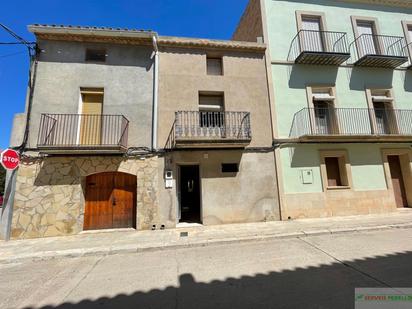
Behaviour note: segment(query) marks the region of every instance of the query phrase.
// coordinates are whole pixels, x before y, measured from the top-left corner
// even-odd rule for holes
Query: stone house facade
[[[158,202],[158,157],[150,152],[152,148],[152,120],[153,116],[155,55],[153,43],[154,32],[105,28],[86,28],[33,25],[28,27],[37,37],[38,51],[35,62],[35,82],[31,107],[28,138],[21,165],[17,172],[11,229],[11,237],[15,239],[76,234],[86,229],[94,229],[124,227],[149,230],[156,215]],[[27,114],[20,114],[15,117],[11,146],[21,145]]]
[[[159,207],[166,217],[168,226],[175,226],[180,223],[194,223],[209,225],[248,222],[260,222],[280,220],[274,157],[272,149],[272,130],[267,78],[264,57],[266,48],[264,44],[227,41],[190,39],[170,37],[159,37],[160,68],[159,75],[160,80],[159,89],[159,145],[165,145],[166,152],[161,163],[165,175],[170,174],[170,183],[159,187]]]

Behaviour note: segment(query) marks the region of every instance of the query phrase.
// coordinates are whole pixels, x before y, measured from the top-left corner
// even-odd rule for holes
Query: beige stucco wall
[[[12,129],[10,139],[10,146],[12,147],[16,147],[21,145],[23,141],[26,119],[26,114],[22,113],[19,113],[14,115]]]
[[[279,206],[277,200],[276,182],[274,170],[274,157],[273,152],[263,153],[246,153],[241,150],[214,150],[200,151],[179,151],[166,154],[159,167],[159,171],[163,171],[161,164],[165,169],[173,171],[174,184],[172,189],[166,189],[162,172],[158,175],[160,179],[159,186],[159,219],[168,227],[174,227],[177,222],[179,165],[192,164],[199,165],[201,182],[201,202],[202,224],[207,225],[247,222],[258,222],[279,220]],[[221,163],[239,163],[239,173],[221,173]]]
[[[182,49],[161,47],[159,73],[159,106],[158,113],[159,117],[158,142],[160,149],[165,145],[174,121],[176,111],[197,111],[199,102],[199,92],[224,92],[225,111],[242,111],[251,113],[252,142],[249,146],[270,146],[272,141],[271,125],[264,53],[239,52],[220,50]],[[211,76],[206,74],[206,59],[207,55],[223,56],[223,66],[224,74],[220,76]]]
[[[179,203],[178,199],[179,165],[194,164],[199,165],[201,181],[201,213],[203,225],[279,220],[279,209],[275,174],[274,153],[268,150],[272,144],[272,134],[264,52],[243,52],[219,49],[176,48],[161,46],[160,52],[159,93],[159,148],[165,145],[173,124],[176,111],[199,111],[199,92],[224,92],[224,111],[239,111],[250,112],[251,120],[252,142],[244,149],[226,150],[204,149],[185,151],[176,149],[166,154],[162,163],[163,169],[159,164],[159,216],[167,227],[176,226]],[[223,57],[223,76],[207,76],[206,56]],[[234,174],[225,174],[221,172],[221,163],[239,163],[239,172]],[[165,189],[164,170],[173,170],[174,184],[173,189]],[[268,152],[258,152],[254,147],[265,148]]]
[[[158,161],[157,157],[141,159],[133,158],[128,159],[121,157],[93,156],[95,157],[56,157],[29,159],[24,159],[18,171],[12,225],[12,238],[29,238],[77,234],[83,230],[83,221],[85,201],[84,189],[86,176],[97,173],[119,171],[137,176],[137,229],[149,229],[157,219],[158,213],[158,185],[157,181]]]

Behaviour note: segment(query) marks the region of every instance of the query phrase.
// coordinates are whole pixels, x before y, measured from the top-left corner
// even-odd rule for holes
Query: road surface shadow
[[[40,309],[58,309],[131,308],[197,308],[319,308],[354,308],[354,287],[412,287],[412,252],[405,252],[396,254],[351,261],[338,262],[317,267],[301,268],[279,272],[273,272],[237,278],[228,278],[222,281],[218,280],[205,283],[196,281],[191,274],[180,275],[178,287],[171,286],[161,290],[152,290],[148,292],[136,292],[130,295],[121,294],[111,298],[101,298],[93,300],[86,299],[78,303],[66,303],[56,306],[45,306]],[[34,309],[34,307],[26,307],[26,309]]]

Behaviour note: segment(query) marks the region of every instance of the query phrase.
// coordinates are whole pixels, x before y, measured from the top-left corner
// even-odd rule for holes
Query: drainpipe
[[[154,53],[154,78],[153,95],[153,99],[152,122],[152,151],[156,151],[157,147],[157,142],[158,120],[158,85],[159,75],[158,77],[159,69],[159,54],[157,41],[157,37],[155,34],[152,38],[153,42]]]

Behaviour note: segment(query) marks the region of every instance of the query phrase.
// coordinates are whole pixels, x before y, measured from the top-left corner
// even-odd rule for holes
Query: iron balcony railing
[[[412,43],[410,43],[406,45],[405,44],[404,49],[403,47],[405,53],[408,57],[408,64],[407,62],[408,68],[412,68]]]
[[[402,58],[406,58],[407,56],[405,49],[405,40],[403,37],[382,35],[368,34],[362,34],[353,41],[350,45],[352,52],[353,60],[356,62],[366,57],[376,56],[387,57]]]
[[[335,54],[341,54],[345,56],[349,53],[348,48],[347,34],[343,32],[322,31],[308,30],[300,30],[297,34],[292,41],[289,52],[288,57],[288,61],[297,61],[301,58],[303,53],[327,54],[331,54],[332,57],[334,53]],[[346,60],[348,56],[342,62]]]
[[[386,136],[395,135],[412,135],[412,110],[400,110],[380,108],[371,109],[363,108],[305,108],[295,113],[290,133],[290,137],[297,138],[304,136],[328,136],[332,135],[351,136],[357,135],[361,136],[374,135]]]
[[[111,147],[127,148],[128,132],[129,121],[122,115],[97,115],[75,114],[42,114],[41,116],[38,140],[38,147],[41,148],[68,148],[72,147],[81,148],[98,148]]]
[[[179,111],[175,113],[175,120],[168,139],[166,146],[168,149],[172,148],[180,141],[215,141],[219,142],[232,141],[250,141],[252,136],[251,137],[250,112],[223,112],[201,111]]]

